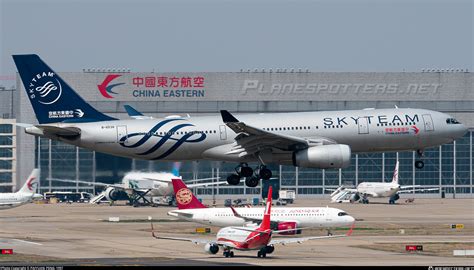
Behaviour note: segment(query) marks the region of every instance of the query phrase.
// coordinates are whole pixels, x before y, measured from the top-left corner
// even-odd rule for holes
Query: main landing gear
[[[224,250],[223,254],[226,258],[230,257],[234,257],[234,252],[229,250]]]
[[[240,179],[244,176],[246,186],[251,187],[256,187],[261,179],[266,180],[270,179],[272,176],[272,172],[264,165],[260,165],[254,170],[250,167],[249,167],[247,163],[243,163],[235,168],[236,173],[232,174],[227,177],[227,181],[229,185],[237,185],[240,183]]]
[[[422,169],[424,166],[424,162],[421,160],[416,160],[415,163],[415,167],[418,169]],[[417,153],[418,158],[422,158],[423,156],[423,150],[420,150],[420,149],[416,151]]]

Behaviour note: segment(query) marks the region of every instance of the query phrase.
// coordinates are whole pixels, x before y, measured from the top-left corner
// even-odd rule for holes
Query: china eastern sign
[[[205,86],[205,77],[201,76],[134,76],[130,77],[122,76],[122,74],[108,74],[104,79],[101,84],[97,85],[98,90],[103,97],[109,99],[124,95],[135,98],[148,98],[152,99],[167,98],[204,98],[206,93]],[[126,88],[121,85],[127,86]]]

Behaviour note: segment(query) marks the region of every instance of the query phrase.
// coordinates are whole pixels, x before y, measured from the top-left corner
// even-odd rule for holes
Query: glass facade
[[[15,191],[14,180],[16,177],[16,131],[14,127],[14,120],[8,119],[0,119],[0,192],[10,192]]]
[[[400,163],[399,174],[399,181],[401,185],[421,185],[425,187],[438,187],[442,189],[430,193],[453,193],[456,187],[456,193],[472,193],[472,180],[474,160],[473,140],[474,130],[471,130],[463,137],[452,143],[425,150],[423,160],[425,164],[424,169],[416,169],[413,162],[418,159],[416,152],[353,154],[350,167],[343,169],[326,170],[288,166],[270,165],[274,177],[282,189],[291,189],[296,190],[298,195],[310,196],[323,195],[325,188],[335,188],[340,185],[356,185],[362,182],[391,182],[397,157]],[[176,163],[172,162],[162,162],[127,159],[89,151],[65,144],[44,139],[37,139],[40,145],[36,153],[37,159],[41,165],[41,192],[47,191],[51,189],[95,191],[93,187],[84,184],[52,182],[50,187],[49,178],[58,178],[84,181],[110,183],[118,183],[128,171],[161,171],[170,172],[178,165],[180,174],[185,180],[214,177],[226,178],[228,174],[235,172],[236,164],[205,161]],[[241,183],[236,186],[223,185],[214,188],[206,187],[198,188],[194,191],[199,195],[215,195],[221,198],[230,195],[251,195],[260,193],[260,187],[254,188],[247,188]],[[258,164],[248,164],[254,168]]]

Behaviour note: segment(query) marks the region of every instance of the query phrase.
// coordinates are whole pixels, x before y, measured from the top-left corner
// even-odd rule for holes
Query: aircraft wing
[[[335,238],[348,237],[352,235],[353,230],[355,226],[355,222],[354,222],[349,230],[346,234],[340,235],[319,236],[306,237],[290,238],[282,238],[272,239],[269,244],[281,244],[283,245],[293,243],[301,243],[305,241],[321,239]]]
[[[439,190],[439,188],[428,188],[426,189],[415,189],[415,192],[419,192],[434,191]],[[405,193],[413,193],[413,189],[409,190],[401,190],[396,193],[402,194]]]
[[[405,186],[400,186],[400,189],[412,189],[417,187],[421,187],[421,185],[407,185]]]
[[[156,235],[154,230],[153,223],[151,223],[151,228],[152,236],[157,239],[172,240],[178,241],[182,241],[191,242],[195,244],[206,244],[212,242],[212,241],[204,239],[194,239],[190,238],[174,237],[162,236],[158,236]]]
[[[201,183],[195,184],[187,184],[188,189],[189,188],[210,186],[215,185],[228,184],[228,182],[226,181],[220,181],[218,182]]]
[[[303,138],[270,132],[259,128],[248,125],[247,124],[236,119],[232,114],[225,110],[221,110],[221,115],[224,123],[231,129],[238,134],[235,140],[237,144],[228,152],[225,154],[237,154],[241,157],[252,154],[258,151],[262,148],[269,147],[276,148],[285,151],[293,151],[307,148],[311,145],[333,144],[337,142],[326,138],[307,140]]]
[[[99,182],[93,182],[78,180],[68,179],[50,178],[45,179],[54,181],[70,183],[77,183],[89,185],[98,186],[109,187],[113,187],[123,189],[125,188],[120,184],[110,184]]]

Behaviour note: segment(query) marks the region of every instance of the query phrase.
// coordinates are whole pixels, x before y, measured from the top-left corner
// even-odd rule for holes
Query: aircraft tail
[[[190,189],[188,189],[184,182],[180,179],[172,179],[172,182],[175,196],[178,209],[187,209],[208,208],[200,202],[194,195]]]
[[[397,184],[398,184],[399,172],[399,161],[397,160],[393,176],[392,181],[392,183]]]
[[[40,170],[38,169],[33,169],[33,170],[27,180],[23,186],[19,191],[19,193],[28,193],[33,194],[37,192],[37,190],[39,183]]]
[[[263,231],[267,230],[271,228],[270,216],[271,216],[272,197],[272,186],[269,186],[268,193],[264,215],[262,222],[260,225],[259,230]]]
[[[76,93],[68,84],[45,63],[42,61],[38,55],[32,54],[30,55],[13,55],[13,59],[17,68],[25,89],[33,108],[39,123],[42,124],[62,122],[91,122],[111,120],[117,120],[96,110]]]

